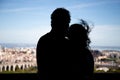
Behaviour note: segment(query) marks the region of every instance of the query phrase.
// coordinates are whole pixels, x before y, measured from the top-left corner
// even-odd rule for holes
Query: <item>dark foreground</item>
[[[0,74],[0,80],[40,80],[38,78],[38,74],[34,73],[25,74],[21,73],[23,74]],[[120,80],[120,73],[95,73],[94,75],[94,79],[92,80]],[[64,80],[64,79],[63,78],[63,80]]]

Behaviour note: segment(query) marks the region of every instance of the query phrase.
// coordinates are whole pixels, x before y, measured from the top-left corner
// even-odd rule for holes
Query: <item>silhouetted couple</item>
[[[51,31],[40,38],[37,45],[37,57],[38,73],[40,77],[40,80],[65,80],[71,79],[78,80],[82,79],[83,80],[89,80],[91,79],[93,75],[94,65],[93,57],[89,49],[89,45],[90,41],[88,37],[89,31],[89,27],[85,21],[81,20],[81,23],[79,24],[74,24],[69,27],[70,19],[70,15],[69,11],[64,8],[57,8],[51,15],[51,27],[52,27]]]

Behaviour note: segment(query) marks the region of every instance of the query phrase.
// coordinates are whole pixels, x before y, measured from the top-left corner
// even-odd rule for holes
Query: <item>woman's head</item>
[[[81,20],[81,23],[77,24],[72,24],[69,29],[69,39],[73,41],[79,43],[77,44],[81,44],[81,46],[88,47],[89,47],[90,40],[88,36],[90,31],[90,29],[87,23],[83,20]]]

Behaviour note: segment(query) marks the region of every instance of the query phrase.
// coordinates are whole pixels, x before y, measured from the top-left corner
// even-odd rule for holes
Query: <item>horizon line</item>
[[[2,44],[0,41],[0,45],[3,44],[17,44],[22,45],[26,44],[31,45],[37,45],[37,43],[18,43],[6,42],[8,43],[3,42]],[[94,44],[90,45],[90,47],[120,47],[120,46],[116,45],[92,45]]]

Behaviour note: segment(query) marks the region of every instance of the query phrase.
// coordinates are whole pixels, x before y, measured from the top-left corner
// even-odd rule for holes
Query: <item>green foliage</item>
[[[120,68],[108,68],[110,69],[106,72],[102,70],[96,70],[96,67],[94,70],[95,73],[120,73]]]
[[[37,67],[31,67],[24,70],[20,69],[17,67],[16,66],[16,71],[6,71],[0,72],[1,73],[9,73],[7,74],[12,73],[37,73]]]

